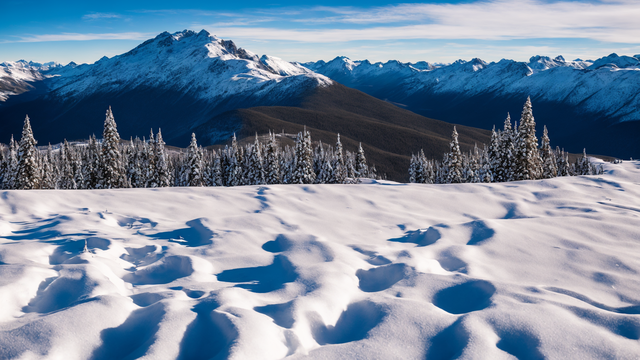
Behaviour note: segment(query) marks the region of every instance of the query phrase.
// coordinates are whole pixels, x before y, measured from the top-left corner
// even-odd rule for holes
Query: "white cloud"
[[[103,33],[99,34],[91,33],[84,34],[80,33],[45,34],[43,35],[34,35],[22,37],[15,41],[7,41],[10,42],[43,42],[66,41],[78,41],[101,40],[145,40],[154,35],[149,33],[129,32],[123,33]]]
[[[84,20],[92,20],[105,19],[109,19],[122,18],[122,16],[118,14],[112,13],[90,13],[85,15],[81,18]]]
[[[358,9],[343,7],[310,8],[311,12],[323,11],[333,14],[327,17],[297,17],[291,21],[317,25],[313,27],[285,29],[279,27],[262,27],[210,26],[211,31],[223,37],[280,40],[308,42],[333,42],[363,40],[424,39],[455,39],[500,40],[546,38],[581,38],[607,42],[640,43],[640,1],[618,0],[590,3],[572,1],[548,2],[537,0],[492,0],[461,4],[406,4],[368,9]],[[381,26],[386,23],[406,23],[399,26]],[[335,24],[351,24],[348,28],[336,28]],[[321,29],[317,24],[325,24]],[[334,24],[330,29],[326,24]]]

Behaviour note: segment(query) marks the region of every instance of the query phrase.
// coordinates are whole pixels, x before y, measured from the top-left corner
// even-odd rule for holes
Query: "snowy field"
[[[431,185],[380,182],[358,185],[287,185],[222,188],[177,188],[105,190],[5,191],[0,193],[0,358],[5,359],[210,359],[279,359],[283,358],[346,359],[542,359],[639,359],[640,350],[640,161],[605,165],[605,175],[495,184]]]

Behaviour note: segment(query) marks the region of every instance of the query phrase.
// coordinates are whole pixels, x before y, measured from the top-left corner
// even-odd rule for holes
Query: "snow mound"
[[[101,359],[130,358],[169,359],[393,358],[412,359],[478,358],[504,359],[573,358],[636,358],[640,357],[640,161],[605,165],[605,175],[493,184],[426,185],[373,181],[358,185],[285,185],[224,188],[180,188],[74,191],[3,191],[0,197],[0,358],[28,358]]]

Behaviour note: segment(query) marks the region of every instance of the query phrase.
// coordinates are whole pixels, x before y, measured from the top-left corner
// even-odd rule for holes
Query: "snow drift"
[[[129,359],[203,359],[358,358],[445,359],[454,357],[503,359],[576,358],[637,358],[640,354],[640,229],[640,161],[606,165],[605,175],[493,184],[429,185],[374,182],[358,185],[286,185],[225,188],[179,188],[76,191],[3,191],[0,196],[0,358]]]

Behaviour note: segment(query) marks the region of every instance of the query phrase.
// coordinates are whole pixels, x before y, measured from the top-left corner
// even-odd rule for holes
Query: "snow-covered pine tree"
[[[535,121],[532,112],[532,105],[529,96],[523,107],[518,135],[518,140],[516,146],[516,180],[533,180],[541,178],[542,173],[541,168],[541,161],[538,149],[538,141],[535,132]]]
[[[245,159],[247,183],[249,185],[259,185],[264,184],[264,177],[263,160],[261,150],[261,145],[260,145],[257,133],[255,134],[255,140],[253,145],[248,145]]]
[[[295,144],[295,151],[294,164],[291,182],[295,184],[312,184],[315,180],[315,174],[313,170],[313,152],[309,135],[305,128],[302,132],[298,133]]]
[[[82,170],[82,160],[81,155],[78,150],[74,147],[70,147],[69,150],[70,150],[69,154],[71,155],[70,160],[74,177],[74,181],[77,189],[85,189],[85,181]]]
[[[124,165],[122,160],[122,156],[120,148],[120,138],[111,108],[110,106],[107,111],[104,124],[103,137],[101,149],[101,155],[98,180],[98,187],[104,189],[119,188],[126,187],[127,184]]]
[[[481,171],[482,171],[480,175],[482,180],[482,182],[487,183],[494,182],[493,178],[492,163],[489,156],[489,151],[485,145],[483,149],[482,156],[483,160],[481,163]]]
[[[212,167],[211,174],[212,172],[211,186],[223,186],[224,176],[222,170],[222,166],[221,162],[222,156],[222,151],[215,152],[215,150],[212,155],[213,159],[212,160]]]
[[[46,153],[42,156],[41,171],[42,169],[41,178],[41,189],[55,189],[57,182],[57,173],[56,169],[54,165],[54,157],[52,147],[49,143]]]
[[[501,161],[503,157],[501,153],[502,149],[501,146],[500,137],[494,126],[492,130],[491,143],[488,151],[489,167],[491,173],[494,174],[494,178],[496,182],[503,181],[504,173],[501,167],[502,167]]]
[[[313,154],[313,170],[316,176],[316,178],[315,183],[319,183],[320,179],[319,178],[322,167],[323,161],[324,161],[325,153],[324,148],[321,141],[319,141],[318,147],[317,145]]]
[[[7,161],[8,167],[4,182],[3,189],[15,189],[18,166],[18,144],[14,139],[12,134],[10,141]]]
[[[38,167],[37,152],[38,151],[36,147],[37,141],[34,139],[28,115],[25,119],[21,138],[19,142],[18,151],[18,160],[15,187],[17,189],[37,189],[40,185],[40,175],[41,171]]]
[[[60,175],[58,184],[56,188],[63,189],[77,189],[77,185],[75,181],[75,175],[73,165],[74,160],[71,151],[70,146],[65,139],[60,148],[59,155]]]
[[[185,170],[186,176],[186,180],[187,186],[203,186],[202,159],[202,152],[197,143],[195,133],[192,133],[191,141],[189,146],[187,150],[187,157]]]
[[[171,182],[171,173],[169,167],[169,161],[166,152],[165,147],[165,143],[162,138],[161,129],[159,129],[154,144],[155,170],[153,177],[152,184],[155,183],[159,187],[165,187],[170,186]]]
[[[131,187],[136,188],[144,187],[144,179],[142,178],[141,151],[140,146],[141,148],[140,140],[137,138],[130,140],[129,144],[124,147],[125,161],[125,165],[127,181]]]
[[[345,183],[356,183],[357,181],[356,177],[355,164],[355,154],[347,150],[345,153],[345,165],[347,176],[347,180],[346,178]]]
[[[282,179],[282,184],[291,184],[293,180],[293,176],[295,161],[295,157],[294,150],[287,145],[286,145],[281,154],[280,159],[280,168]]]
[[[410,161],[409,170],[408,169],[409,175],[409,182],[412,183],[416,183],[417,181],[417,165],[418,159],[415,154],[412,154]]]
[[[356,157],[355,169],[356,173],[356,177],[360,178],[364,178],[368,177],[369,170],[366,161],[365,153],[360,142],[359,145],[358,151]]]
[[[340,133],[337,134],[337,139],[335,151],[335,157],[333,163],[331,164],[335,174],[336,182],[339,183],[345,183],[348,176],[344,156],[344,152],[342,144],[340,140]]]
[[[547,129],[544,125],[543,136],[541,142],[541,148],[542,170],[542,174],[541,178],[547,179],[552,178],[558,176],[558,172],[555,155],[553,151],[550,146],[550,141]]]
[[[154,136],[153,131],[151,128],[150,133],[149,141],[143,149],[143,158],[145,166],[144,172],[145,182],[146,180],[145,187],[152,188],[158,187],[157,181],[156,156],[156,149],[157,145]]]
[[[5,146],[2,144],[0,144],[0,189],[4,189],[4,180],[7,175],[8,164],[7,159]]]
[[[97,187],[98,179],[98,171],[100,163],[100,151],[99,144],[96,139],[94,134],[89,138],[86,150],[82,153],[82,171],[84,182],[83,188],[90,189],[94,189]]]
[[[429,183],[429,176],[427,172],[427,166],[428,166],[426,157],[424,153],[422,148],[416,157],[415,162],[414,178],[416,183]]]
[[[225,151],[227,158],[225,162],[225,167],[223,170],[226,176],[226,186],[237,186],[242,184],[242,170],[241,166],[243,158],[241,152],[241,148],[238,146],[236,137],[234,132],[232,139],[232,143],[230,148]]]
[[[511,125],[510,113],[508,114],[504,124],[503,131],[498,134],[500,147],[499,148],[500,159],[498,167],[494,176],[494,181],[499,182],[511,181],[515,180],[515,145],[517,138],[515,130]]]
[[[271,133],[269,130],[269,140],[266,147],[266,152],[265,157],[266,165],[265,180],[266,184],[277,184],[281,183],[281,173],[280,168],[279,149],[276,140],[275,133]]]
[[[570,176],[568,158],[568,154],[566,154],[563,149],[562,151],[559,147],[556,147],[555,153],[554,155],[556,160],[557,176]]]
[[[459,183],[463,181],[462,166],[462,156],[459,145],[458,139],[458,135],[455,125],[452,134],[452,140],[450,144],[450,150],[448,154],[448,163],[446,164],[448,169],[447,183]]]
[[[335,155],[332,150],[333,149],[329,149],[325,153],[324,149],[321,161],[321,165],[320,171],[317,177],[316,182],[322,184],[332,184],[336,183],[336,179],[335,172],[332,166],[333,163],[335,163],[334,159]]]

